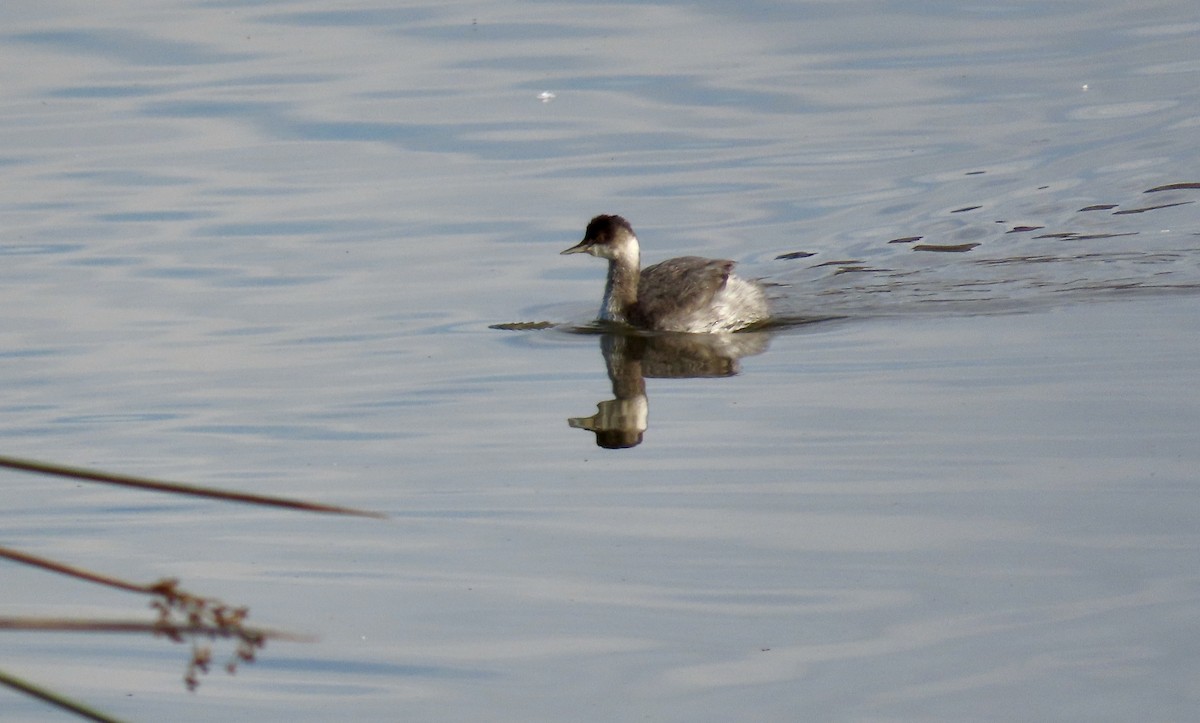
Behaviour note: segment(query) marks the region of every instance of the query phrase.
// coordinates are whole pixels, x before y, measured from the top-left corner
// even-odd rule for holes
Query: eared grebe
[[[591,220],[580,243],[560,253],[564,254],[585,253],[609,260],[606,285],[600,313],[601,319],[651,330],[699,333],[732,332],[765,320],[770,314],[761,284],[732,275],[735,262],[690,256],[678,257],[641,269],[639,243],[629,222],[618,215],[599,215]]]

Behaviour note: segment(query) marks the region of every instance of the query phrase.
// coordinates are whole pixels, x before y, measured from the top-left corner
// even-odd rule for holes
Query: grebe
[[[561,254],[586,253],[609,260],[608,273],[600,314],[601,319],[650,330],[701,333],[732,332],[765,320],[770,316],[763,288],[759,283],[740,278],[731,272],[736,262],[690,256],[678,257],[641,269],[639,243],[629,222],[619,215],[598,215],[588,224],[583,240]]]

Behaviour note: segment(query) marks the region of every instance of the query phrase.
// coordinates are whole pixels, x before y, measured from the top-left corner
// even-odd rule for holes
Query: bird
[[[733,275],[734,261],[690,256],[677,257],[640,269],[640,244],[631,224],[622,216],[603,214],[595,217],[588,223],[583,239],[560,254],[585,253],[608,260],[608,272],[599,318],[604,321],[628,325],[643,330],[694,333],[726,333],[760,325],[769,319],[770,312],[762,283]]]

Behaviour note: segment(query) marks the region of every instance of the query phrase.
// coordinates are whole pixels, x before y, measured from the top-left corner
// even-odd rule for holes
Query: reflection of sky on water
[[[1086,720],[1185,719],[1196,666],[1194,567],[1198,189],[1147,190],[1199,180],[1194,8],[1178,2],[1010,4],[912,3],[492,4],[330,9],[295,3],[107,4],[104,13],[44,4],[7,8],[0,36],[0,165],[6,175],[0,247],[0,430],[6,453],[387,510],[394,523],[310,519],[16,478],[2,519],[8,543],[148,581],[168,573],[232,602],[250,602],[256,622],[319,634],[315,646],[274,646],[234,679],[213,676],[193,699],[179,685],[183,654],[156,641],[19,640],[5,663],[134,719],[297,718],[523,720],[898,718],[1040,720],[1070,709]],[[850,317],[777,330],[759,353],[733,354],[702,375],[707,355],[641,354],[646,403],[636,409],[637,447],[606,451],[568,423],[618,394],[595,335],[487,329],[500,321],[586,322],[599,299],[602,269],[563,263],[558,254],[598,212],[622,212],[641,232],[647,263],[686,252],[737,259],[743,272],[778,283],[784,311]],[[20,610],[128,614],[121,602],[16,572],[0,603]]]

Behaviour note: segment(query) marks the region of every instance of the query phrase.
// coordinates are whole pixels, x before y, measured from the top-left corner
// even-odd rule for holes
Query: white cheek
[[[608,248],[610,258],[617,261],[624,262],[631,262],[636,265],[639,261],[637,252],[630,243]]]

